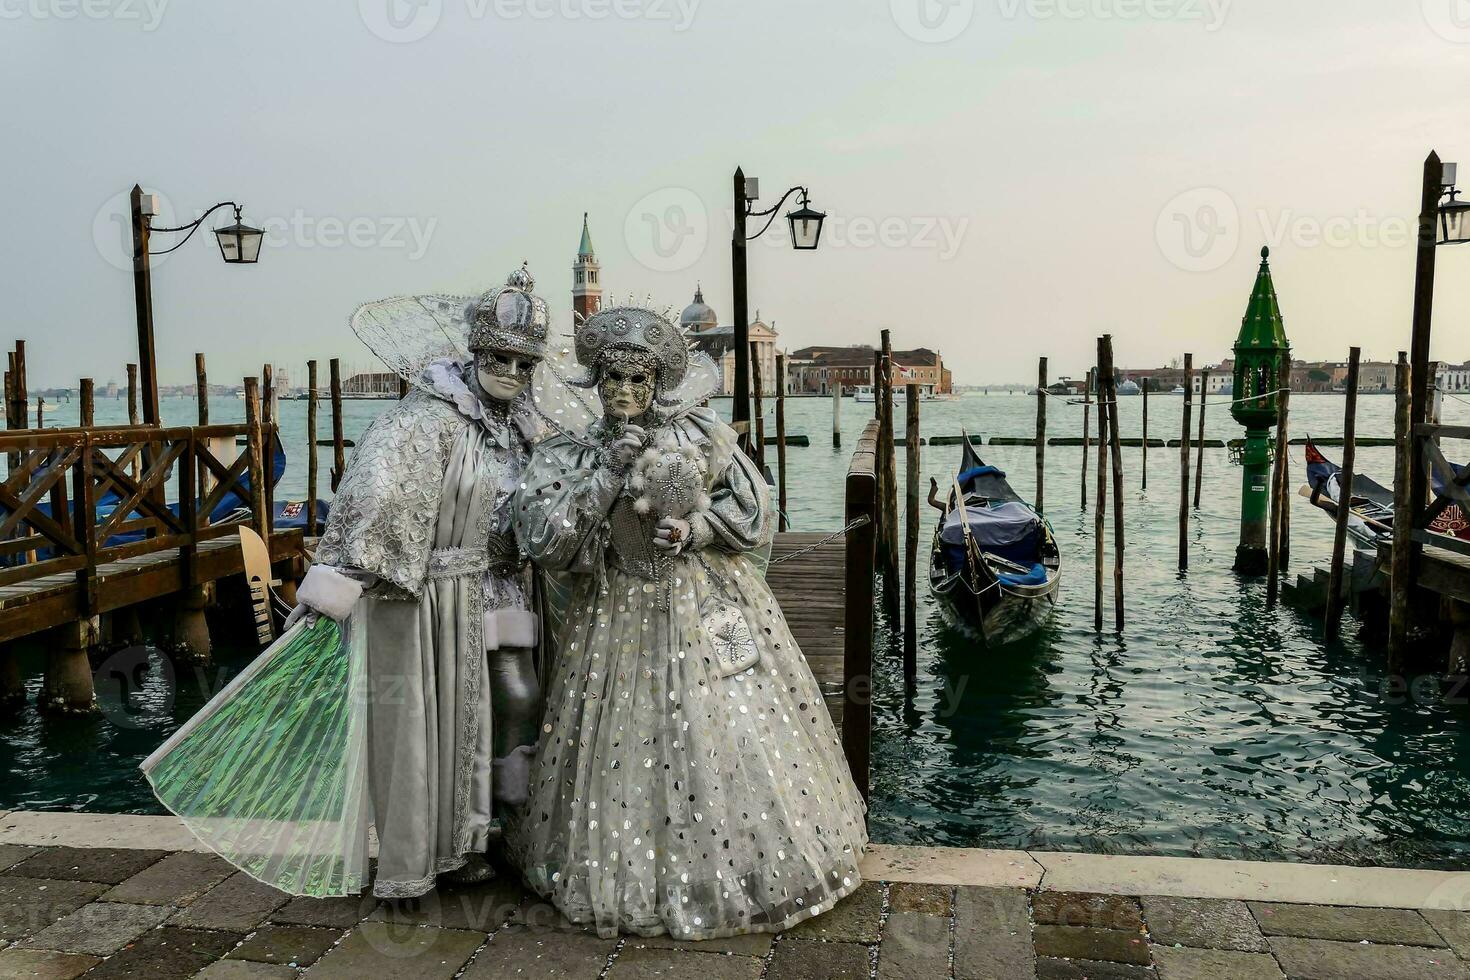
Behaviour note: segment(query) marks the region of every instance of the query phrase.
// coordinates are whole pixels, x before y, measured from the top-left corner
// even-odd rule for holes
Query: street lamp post
[[[144,424],[158,425],[160,418],[154,337],[150,255],[166,254],[184,245],[211,213],[225,207],[234,208],[235,223],[215,230],[222,258],[228,264],[252,264],[257,262],[264,232],[241,223],[241,207],[233,202],[221,202],[211,207],[193,221],[177,227],[153,228],[150,220],[158,214],[157,196],[144,193],[136,183],[130,196],[133,243],[133,267]],[[166,249],[150,252],[149,243],[153,232],[164,233],[188,232],[180,242]]]
[[[825,213],[810,209],[807,188],[798,185],[788,189],[772,207],[758,211],[753,209],[758,196],[758,178],[746,178],[738,166],[733,177],[734,228],[732,238],[732,278],[734,313],[734,334],[735,372],[731,422],[739,433],[742,447],[750,450],[750,392],[749,337],[747,275],[747,243],[760,237],[771,226],[779,209],[795,193],[800,193],[800,207],[787,214],[794,249],[813,250],[818,246]],[[747,235],[747,218],[768,217],[768,221],[753,235]]]

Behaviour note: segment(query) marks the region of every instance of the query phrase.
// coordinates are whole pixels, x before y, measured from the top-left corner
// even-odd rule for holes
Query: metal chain
[[[833,532],[815,543],[777,558],[771,559],[767,567],[810,553],[823,546],[830,543],[854,530],[870,523],[870,518],[865,515],[859,515],[842,528]]]

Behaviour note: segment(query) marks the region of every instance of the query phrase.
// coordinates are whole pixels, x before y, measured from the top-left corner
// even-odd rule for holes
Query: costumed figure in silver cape
[[[143,765],[157,795],[207,844],[246,871],[293,894],[353,894],[365,885],[369,824],[379,841],[375,896],[408,899],[431,891],[442,874],[457,882],[483,880],[493,874],[485,858],[495,810],[524,801],[540,703],[534,656],[538,636],[527,567],[509,522],[508,500],[521,479],[537,427],[529,382],[547,343],[548,311],[525,268],[476,300],[428,295],[380,301],[355,311],[353,330],[415,389],[376,419],[359,439],[284,636]]]
[[[538,389],[538,409],[559,432],[539,444],[511,506],[522,549],[550,573],[571,572],[572,587],[545,682],[547,702],[526,805],[507,827],[507,850],[531,888],[552,900],[567,918],[607,936],[620,932],[694,939],[782,929],[828,909],[859,885],[858,860],[867,842],[863,807],[818,686],[752,556],[769,545],[773,519],[767,485],[713,410],[699,406],[715,388],[715,367],[704,355],[691,355],[675,326],[651,310],[627,306],[604,309],[576,328],[574,366],[549,356],[545,372],[583,388],[597,387],[600,407],[583,397],[580,427],[576,405],[549,404]]]

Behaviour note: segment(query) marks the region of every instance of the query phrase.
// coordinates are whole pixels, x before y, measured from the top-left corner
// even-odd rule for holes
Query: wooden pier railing
[[[262,473],[260,429],[238,424],[164,428],[144,425],[17,430],[0,433],[0,453],[16,461],[0,485],[0,643],[60,628],[62,635],[48,645],[47,706],[62,710],[88,710],[92,703],[91,675],[85,668],[86,648],[97,638],[99,615],[201,586],[244,570],[236,530],[243,521],[258,529],[268,528],[258,478],[247,488],[245,473]],[[300,531],[269,535],[272,560],[284,560],[300,553]],[[211,514],[234,495],[239,505],[226,520],[213,524]],[[221,459],[212,447],[233,446],[241,435],[248,437],[237,457]],[[79,658],[81,662],[58,666],[55,661]],[[202,617],[202,602],[188,608]]]
[[[844,694],[841,738],[853,777],[864,799],[868,799],[871,750],[871,705],[874,616],[875,536],[877,513],[877,448],[879,421],[875,418],[866,425],[849,464],[845,489],[845,561],[846,573],[844,615]]]

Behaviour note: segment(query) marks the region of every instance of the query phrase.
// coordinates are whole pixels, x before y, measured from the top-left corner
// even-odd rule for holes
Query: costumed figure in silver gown
[[[543,370],[573,385],[595,389],[602,405],[558,403],[538,389],[538,409],[558,431],[539,444],[511,506],[522,550],[554,576],[570,572],[571,590],[557,634],[556,659],[545,680],[547,701],[527,804],[507,827],[508,852],[531,888],[552,900],[569,919],[608,937],[618,932],[695,939],[782,929],[828,909],[859,885],[858,860],[867,842],[863,806],[816,682],[753,556],[768,548],[774,517],[766,484],[714,411],[700,406],[715,389],[715,366],[702,355],[691,355],[674,324],[648,309],[626,306],[604,309],[576,328],[576,366],[551,354]]]
[[[284,637],[250,669],[260,675],[226,690],[144,765],[159,797],[214,849],[263,880],[297,894],[346,894],[365,884],[368,824],[375,828],[379,846],[374,895],[407,899],[431,891],[441,875],[461,884],[492,876],[485,853],[496,811],[523,802],[541,707],[534,658],[538,635],[529,571],[510,526],[508,500],[521,479],[538,426],[529,388],[534,367],[544,354],[549,317],[525,268],[477,299],[431,296],[392,299],[362,306],[353,316],[353,330],[414,389],[375,420],[357,442]]]

